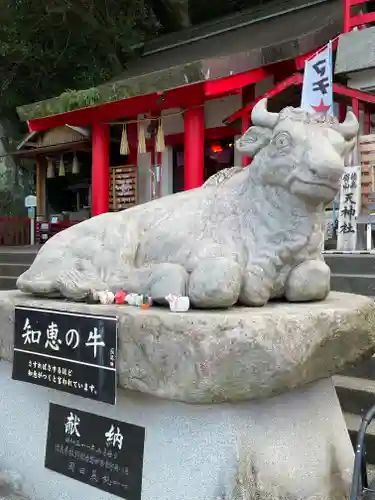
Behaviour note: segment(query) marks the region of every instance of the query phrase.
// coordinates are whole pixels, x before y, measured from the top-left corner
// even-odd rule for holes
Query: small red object
[[[118,304],[123,304],[125,303],[126,293],[125,294],[124,290],[120,290],[116,292],[115,297],[115,303]]]

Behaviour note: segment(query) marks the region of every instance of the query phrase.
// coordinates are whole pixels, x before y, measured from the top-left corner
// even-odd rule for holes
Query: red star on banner
[[[315,110],[314,111],[318,113],[322,113],[325,114],[329,110],[331,106],[328,105],[328,106],[324,104],[324,101],[322,97],[319,104],[320,105],[315,106],[311,105],[311,108]]]

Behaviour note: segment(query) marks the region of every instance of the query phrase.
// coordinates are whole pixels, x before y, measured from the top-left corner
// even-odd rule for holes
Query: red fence
[[[82,221],[69,221],[64,220],[55,222],[40,221],[36,223],[36,243],[44,243],[53,236],[58,233]]]
[[[17,246],[30,245],[30,219],[26,218],[8,217],[0,217],[0,246]],[[45,222],[48,226],[48,236],[49,238],[61,231],[73,225],[77,224],[82,221],[60,221],[56,223],[51,223]],[[35,233],[37,244],[40,240],[40,225],[44,223],[37,222]]]
[[[344,0],[344,32],[348,32],[356,27],[360,29],[364,27],[368,24],[373,24],[375,21],[375,12],[369,12],[367,13],[363,12],[364,6],[369,0]],[[352,7],[356,7],[353,10]],[[357,12],[354,11],[357,10]]]
[[[0,217],[0,246],[5,245],[13,246],[24,245],[30,245],[30,219],[26,218],[8,217]]]

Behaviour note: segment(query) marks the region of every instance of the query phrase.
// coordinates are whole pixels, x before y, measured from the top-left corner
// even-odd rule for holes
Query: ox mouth
[[[301,183],[309,186],[320,187],[332,190],[333,191],[338,191],[340,186],[340,181],[337,181],[336,183],[318,180],[307,180],[296,177],[293,179],[291,179],[292,182],[297,181],[301,182]]]
[[[326,182],[318,181],[305,181],[306,184],[314,186],[319,186],[330,189],[335,191],[339,189],[339,183],[334,183],[336,184]]]
[[[335,197],[339,189],[340,182],[336,183],[320,181],[304,180],[295,177],[293,181],[290,184],[290,188],[291,192],[305,199],[309,199],[313,202],[328,202],[332,201]]]

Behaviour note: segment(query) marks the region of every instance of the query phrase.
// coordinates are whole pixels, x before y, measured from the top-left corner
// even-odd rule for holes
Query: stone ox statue
[[[264,306],[270,299],[285,296],[288,301],[309,301],[325,299],[330,289],[330,272],[321,255],[322,241],[322,219],[324,206],[336,196],[344,169],[344,158],[354,146],[359,124],[351,112],[341,125],[335,119],[309,114],[300,109],[286,108],[279,113],[267,112],[267,100],[262,100],[253,109],[252,126],[237,142],[236,147],[242,153],[254,157],[250,167],[228,169],[212,177],[200,188],[161,198],[118,213],[106,213],[83,222],[56,235],[43,246],[29,270],[19,277],[17,285],[21,291],[48,297],[62,296],[75,301],[85,300],[98,291],[123,289],[129,292],[149,294],[156,302],[163,303],[169,294],[188,295],[192,304],[200,308],[227,308],[238,302],[246,306]]]

